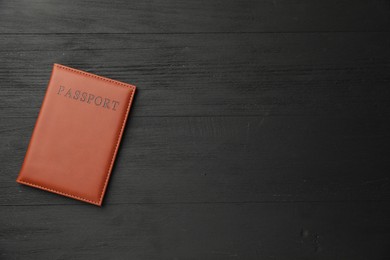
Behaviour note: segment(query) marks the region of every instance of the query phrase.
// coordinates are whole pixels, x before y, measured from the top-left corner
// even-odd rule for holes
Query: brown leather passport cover
[[[113,165],[135,91],[135,86],[57,64],[54,64],[52,73],[34,129],[17,182],[100,206],[102,202]]]

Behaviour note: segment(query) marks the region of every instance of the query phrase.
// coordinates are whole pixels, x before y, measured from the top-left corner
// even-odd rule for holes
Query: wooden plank
[[[335,115],[347,117],[380,115],[389,116],[389,101],[390,33],[289,34],[242,34],[238,36],[233,34],[202,35],[3,35],[0,39],[0,83],[0,117],[35,117],[39,109],[51,71],[52,63],[56,62],[82,69],[137,85],[138,89],[132,116],[180,116],[283,115]]]
[[[0,255],[2,259],[21,259],[25,258],[44,259],[211,259],[332,259],[383,259],[388,254],[390,225],[388,220],[390,216],[388,203],[307,203],[213,204],[157,205],[119,205],[100,208],[88,205],[78,206],[3,207],[0,216]]]
[[[390,6],[386,0],[375,0],[371,1],[363,0],[335,0],[323,1],[319,0],[303,1],[280,0],[268,1],[245,0],[241,1],[228,0],[208,1],[185,1],[175,0],[171,1],[159,0],[131,2],[127,1],[73,1],[70,5],[67,1],[52,0],[28,1],[17,0],[2,2],[0,7],[0,33],[161,33],[228,32],[269,32],[294,31],[388,31],[390,22],[389,14]]]
[[[390,197],[387,156],[388,145],[390,141],[388,118],[370,118],[318,117],[314,116],[298,117],[271,116],[265,117],[135,117],[131,117],[121,146],[105,201],[105,205],[125,203],[193,203],[228,202],[301,201],[366,201],[377,200],[388,201]],[[7,158],[7,163],[3,163],[0,176],[0,188],[5,196],[0,196],[0,205],[79,204],[83,203],[17,184],[15,180],[21,166],[35,120],[34,118],[14,118],[1,121],[2,128],[0,142],[0,158]]]

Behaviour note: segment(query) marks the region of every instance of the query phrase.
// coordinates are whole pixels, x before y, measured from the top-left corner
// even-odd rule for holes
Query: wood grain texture
[[[3,47],[0,52],[2,92],[0,105],[3,117],[37,116],[53,63],[55,62],[134,84],[139,87],[132,116],[165,116],[298,115],[333,115],[349,117],[379,115],[386,116],[389,111],[390,53],[390,33],[289,34],[225,34],[211,35],[207,34],[195,35],[106,35],[6,35],[0,38],[0,43]]]
[[[296,31],[300,32],[317,31],[389,31],[390,19],[389,15],[390,9],[389,1],[383,0],[356,0],[352,2],[348,0],[330,0],[326,1],[316,0],[307,1],[297,0],[274,0],[266,1],[246,0],[240,1],[230,0],[200,1],[192,0],[188,1],[170,0],[128,1],[124,0],[106,1],[70,1],[51,0],[27,1],[17,0],[15,1],[0,2],[0,32],[6,33],[149,33],[246,32],[275,32]]]
[[[0,236],[2,248],[0,256],[4,259],[23,259],[28,258],[55,259],[231,259],[380,259],[388,253],[388,241],[382,239],[388,234],[390,213],[387,203],[372,202],[364,203],[309,203],[213,204],[125,205],[107,205],[101,209],[90,205],[70,206],[6,207],[6,214],[12,218],[3,221]]]
[[[292,117],[284,116],[250,117],[131,117],[121,146],[106,198],[105,204],[142,203],[210,203],[288,201],[345,201],[390,200],[387,156],[387,149],[390,139],[387,118],[373,120],[362,117],[353,119],[329,117]],[[18,185],[14,183],[22,161],[35,120],[35,118],[8,119],[4,125],[0,147],[1,154],[11,160],[1,169],[0,182],[0,189],[9,195],[0,198],[0,205],[76,204],[82,203],[41,191]],[[26,136],[21,143],[20,136]]]
[[[17,1],[0,1],[0,259],[388,259],[390,251],[390,188],[388,153],[390,139],[388,119],[390,115],[390,31],[390,4],[385,0],[277,1],[199,1],[155,0],[139,2],[129,1]],[[53,63],[59,63],[137,85],[137,93],[102,208],[17,184],[15,180],[20,169],[49,78]]]

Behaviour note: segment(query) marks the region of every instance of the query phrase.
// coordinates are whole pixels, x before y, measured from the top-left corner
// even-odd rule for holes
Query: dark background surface
[[[390,179],[389,175],[390,113],[390,1],[334,0],[208,1],[153,0],[149,1],[16,1],[0,1],[0,259],[390,259]],[[54,62],[137,85],[138,89],[102,208],[15,183],[21,166]]]

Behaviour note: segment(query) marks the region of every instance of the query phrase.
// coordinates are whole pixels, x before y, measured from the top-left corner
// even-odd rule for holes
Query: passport
[[[21,184],[30,186],[96,205],[101,206],[126,123],[136,88],[132,85],[58,64],[54,64],[52,72],[26,153],[22,166],[16,181]]]

